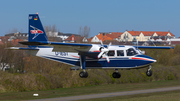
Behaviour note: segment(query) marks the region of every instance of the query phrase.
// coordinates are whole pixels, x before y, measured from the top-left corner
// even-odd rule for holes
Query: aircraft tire
[[[121,76],[122,75],[118,72],[115,72],[112,74],[113,78],[120,78]]]
[[[146,74],[148,77],[152,76],[152,71],[150,70],[146,72]]]
[[[81,71],[79,74],[80,77],[83,78],[87,78],[88,76],[88,72]]]
[[[87,78],[88,76],[88,72],[84,72],[84,78]]]
[[[117,75],[118,73],[117,78],[119,78],[121,77],[121,75],[118,71]]]
[[[84,76],[84,72],[82,70],[79,74],[79,75],[82,79]]]

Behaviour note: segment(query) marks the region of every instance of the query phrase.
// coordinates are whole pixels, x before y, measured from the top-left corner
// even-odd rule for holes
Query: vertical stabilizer
[[[47,41],[48,41],[47,35],[46,34],[42,25],[39,17],[38,14],[29,14],[29,36],[28,41],[31,42]]]

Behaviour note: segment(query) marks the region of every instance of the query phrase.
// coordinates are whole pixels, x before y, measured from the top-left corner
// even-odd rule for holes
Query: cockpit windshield
[[[127,56],[133,56],[139,53],[135,52],[137,51],[132,48],[130,48],[126,50]]]

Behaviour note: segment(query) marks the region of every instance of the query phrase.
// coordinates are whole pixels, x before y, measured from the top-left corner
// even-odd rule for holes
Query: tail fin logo
[[[43,34],[43,31],[38,29],[39,28],[36,28],[30,25],[30,27],[34,29],[34,30],[29,31],[32,33],[30,34],[35,34],[35,36],[31,39],[35,39],[39,34]]]

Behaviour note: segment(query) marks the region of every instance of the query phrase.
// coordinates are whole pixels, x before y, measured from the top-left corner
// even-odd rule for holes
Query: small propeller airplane
[[[29,14],[29,34],[28,41],[19,42],[19,43],[24,45],[28,45],[28,47],[9,47],[8,49],[26,50],[29,54],[40,57],[71,65],[81,67],[79,68],[83,70],[78,75],[82,78],[87,78],[89,73],[85,70],[88,69],[114,69],[115,71],[112,75],[113,78],[120,78],[121,76],[120,72],[118,72],[118,69],[136,69],[145,67],[149,66],[149,67],[146,73],[147,77],[152,75],[151,66],[152,63],[156,62],[156,60],[148,56],[144,55],[143,54],[139,48],[158,49],[173,49],[173,47],[167,46],[139,46],[117,45],[111,45],[111,43],[108,45],[103,45],[103,43],[99,44],[90,44],[72,43],[52,42],[48,41],[48,39],[40,20],[38,14]]]

